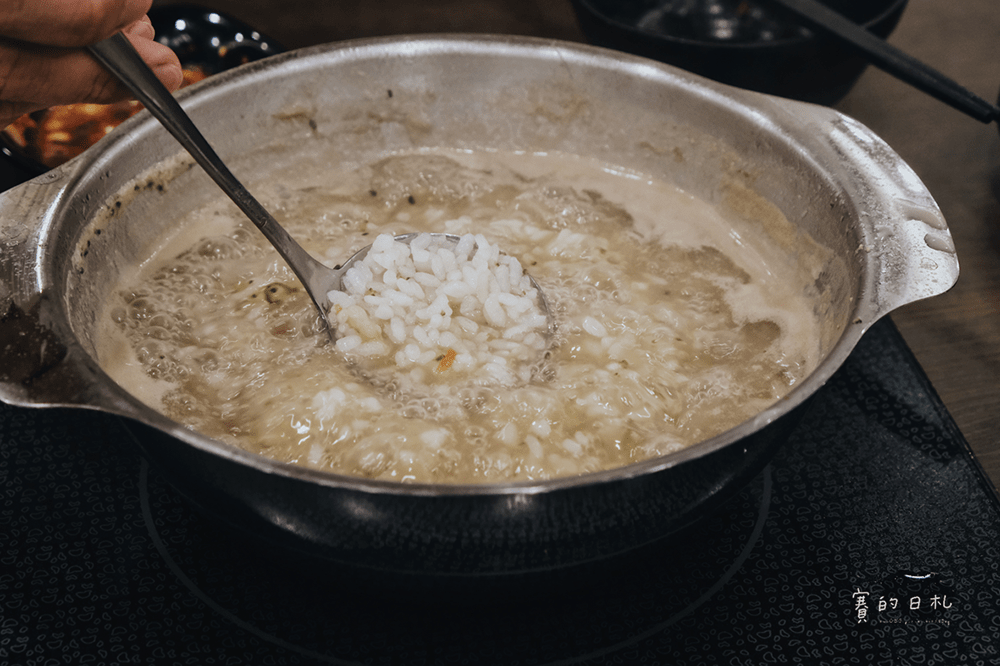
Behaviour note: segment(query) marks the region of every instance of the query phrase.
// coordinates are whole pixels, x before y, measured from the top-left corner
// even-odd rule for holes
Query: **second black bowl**
[[[822,104],[834,104],[847,93],[867,66],[867,61],[842,42],[799,27],[793,18],[764,3],[735,0],[572,0],[583,32],[591,43],[655,59],[726,84],[779,96]],[[825,4],[881,37],[886,38],[897,25],[908,0],[823,0]]]

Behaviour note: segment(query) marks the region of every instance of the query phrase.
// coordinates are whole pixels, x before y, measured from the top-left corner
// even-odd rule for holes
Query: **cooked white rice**
[[[362,368],[379,368],[389,365],[405,372],[410,382],[425,383],[444,375],[449,383],[465,379],[482,384],[512,385],[529,382],[535,360],[544,352],[548,322],[536,289],[516,258],[502,253],[482,235],[465,234],[456,241],[452,237],[425,233],[414,236],[409,243],[394,238],[393,234],[379,234],[367,255],[348,270],[343,279],[344,291],[330,291],[329,296],[336,319],[337,349]]]

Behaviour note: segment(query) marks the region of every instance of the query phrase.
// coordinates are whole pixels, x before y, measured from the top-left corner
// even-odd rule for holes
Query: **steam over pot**
[[[681,452],[605,472],[544,482],[464,486],[402,485],[333,475],[276,462],[202,436],[152,411],[108,378],[96,360],[97,312],[120,275],[145,258],[150,243],[177,218],[219,194],[190,161],[169,159],[179,151],[173,139],[144,113],[134,118],[78,159],[0,196],[0,398],[13,405],[84,407],[124,416],[144,454],[180,491],[209,513],[267,540],[335,562],[419,574],[502,574],[558,568],[627,551],[676,530],[716,507],[759,471],[792,424],[796,411],[834,373],[871,323],[900,305],[946,291],[957,279],[958,267],[948,229],[929,193],[901,159],[866,128],[833,110],[731,89],[644,59],[570,43],[506,37],[429,36],[348,42],[287,53],[218,75],[180,94],[185,106],[241,178],[252,181],[322,150],[348,160],[372,159],[390,150],[425,146],[567,152],[590,156],[663,178],[706,200],[723,203],[734,184],[755,202],[771,202],[791,223],[831,251],[826,269],[808,289],[823,324],[821,366],[784,399],[747,423]],[[118,192],[135,176],[155,167],[148,179],[122,196]]]

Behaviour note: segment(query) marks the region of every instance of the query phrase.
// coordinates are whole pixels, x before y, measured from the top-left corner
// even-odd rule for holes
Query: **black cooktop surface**
[[[472,665],[591,664],[991,664],[1000,662],[1000,501],[892,323],[877,323],[837,375],[819,393],[797,430],[762,474],[717,514],[643,552],[611,562],[575,585],[525,597],[523,604],[477,598],[474,586],[465,598],[418,598],[384,589],[371,592],[288,570],[194,511],[139,457],[118,419],[84,411],[0,409],[0,664],[468,664]]]

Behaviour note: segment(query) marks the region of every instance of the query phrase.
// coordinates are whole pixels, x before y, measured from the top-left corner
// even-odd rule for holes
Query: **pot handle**
[[[75,340],[53,296],[58,290],[47,284],[38,264],[43,232],[70,176],[70,170],[59,168],[0,194],[0,350],[4,354],[0,367],[0,400],[12,405],[43,407],[84,405],[122,414],[131,413],[127,403],[107,389],[108,381],[95,381],[104,374]]]
[[[832,157],[842,163],[846,159],[858,173],[868,174],[865,178],[850,178],[840,184],[846,189],[853,190],[852,199],[864,203],[861,213],[863,238],[857,251],[869,254],[867,263],[875,268],[869,284],[863,285],[868,297],[862,299],[859,316],[864,327],[901,306],[946,292],[957,282],[959,265],[954,243],[945,218],[927,188],[912,169],[889,145],[858,121],[830,109],[814,107],[812,113],[830,114],[824,123],[829,130],[822,134],[834,152]]]

